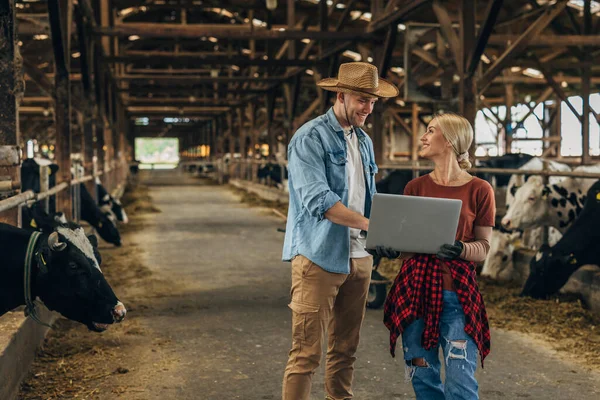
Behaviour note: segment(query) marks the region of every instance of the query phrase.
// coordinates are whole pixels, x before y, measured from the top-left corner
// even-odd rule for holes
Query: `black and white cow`
[[[40,181],[40,166],[48,166],[49,178],[49,188],[55,187],[56,177],[56,173],[58,170],[58,165],[47,159],[39,158],[24,159],[21,165],[21,192],[31,190],[36,193],[41,192]],[[55,197],[51,196],[49,200],[50,210],[55,211]]]
[[[588,188],[594,183],[594,179],[567,178],[555,184],[544,184],[541,176],[531,176],[515,193],[513,203],[502,220],[502,226],[506,229],[512,230],[517,229],[527,229],[546,225],[554,227],[563,233],[581,212]],[[600,165],[595,166],[579,167],[573,171],[600,172]]]
[[[60,225],[51,233],[42,233],[33,249],[33,253],[30,279],[31,299],[39,297],[50,310],[55,310],[67,318],[85,324],[91,331],[103,332],[110,324],[122,321],[126,314],[126,309],[116,296],[100,270],[100,264],[93,252],[98,243],[94,235],[86,237],[83,228],[75,224]],[[24,273],[26,254],[32,232],[6,224],[0,223],[0,251],[3,256],[0,266],[0,316],[17,307],[25,304]]]
[[[544,298],[557,292],[567,281],[571,274],[583,265],[591,264],[600,265],[600,231],[598,227],[600,223],[600,179],[588,189],[584,206],[581,213],[564,234],[561,240],[552,247],[546,246],[540,249],[530,263],[530,275],[524,286],[521,295],[537,298]]]
[[[117,220],[113,213],[109,210],[104,211],[100,209],[88,191],[83,183],[80,184],[81,208],[81,219],[88,222],[92,226],[93,226],[102,239],[117,246],[121,246],[121,238],[116,225],[117,224]]]
[[[107,212],[109,210],[116,216],[117,220],[123,223],[128,223],[128,218],[126,213],[120,201],[112,196],[108,192],[101,183],[101,181],[96,177],[96,185],[98,197],[98,204],[103,212]]]
[[[544,162],[548,170],[553,171],[572,171],[569,165],[555,161],[543,159],[535,156],[518,168],[522,170],[538,170],[540,171],[544,169]],[[510,175],[510,177],[507,185],[505,205],[508,210],[513,203],[515,194],[520,187],[523,186],[529,177],[528,175]],[[552,176],[548,178],[551,185],[563,181],[567,177]]]
[[[274,163],[270,162],[260,166],[257,173],[258,180],[265,180],[270,177],[271,182],[275,184],[276,187],[287,189],[288,173],[287,167]]]
[[[498,229],[493,229],[488,254],[482,268],[481,275],[499,281],[509,281],[524,282],[529,272],[520,270],[515,266],[514,257],[516,250],[523,248],[538,249],[542,246],[542,227],[531,229],[527,231],[529,237],[524,240],[524,231],[509,232]],[[557,229],[550,227],[549,232],[548,242],[551,246],[559,241],[562,235]]]

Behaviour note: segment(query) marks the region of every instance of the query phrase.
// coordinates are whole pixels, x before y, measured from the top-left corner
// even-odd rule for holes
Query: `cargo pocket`
[[[319,305],[307,304],[293,300],[289,305],[293,312],[292,322],[293,324],[293,340],[308,345],[313,345],[318,340],[320,333]]]

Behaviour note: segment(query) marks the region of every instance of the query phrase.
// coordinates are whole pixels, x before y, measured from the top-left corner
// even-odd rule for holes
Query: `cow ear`
[[[49,175],[51,175],[55,174],[58,170],[59,169],[58,165],[54,164],[50,164],[49,167]]]
[[[88,239],[94,248],[97,248],[98,246],[98,240],[96,236],[92,234],[93,235],[87,235]]]

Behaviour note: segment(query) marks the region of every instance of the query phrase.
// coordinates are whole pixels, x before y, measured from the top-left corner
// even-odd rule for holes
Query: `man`
[[[364,315],[373,257],[365,251],[365,239],[359,232],[368,230],[371,203],[375,190],[375,176],[377,169],[374,159],[372,140],[361,129],[378,98],[397,96],[398,90],[394,85],[378,77],[377,67],[367,63],[355,62],[340,65],[337,78],[322,79],[317,85],[326,90],[337,92],[335,105],[326,113],[306,123],[295,133],[288,147],[289,190],[290,194],[288,219],[282,260],[292,262],[292,282],[290,307],[292,311],[292,345],[283,380],[283,400],[304,400],[310,397],[312,375],[320,364],[322,344],[327,330],[326,383],[327,400],[351,399],[354,357],[359,341],[359,332]]]

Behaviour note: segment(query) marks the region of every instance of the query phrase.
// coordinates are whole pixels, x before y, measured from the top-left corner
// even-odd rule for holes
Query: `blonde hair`
[[[456,155],[461,169],[469,169],[472,165],[470,161],[468,152],[474,137],[473,129],[469,121],[465,118],[459,115],[452,113],[445,113],[441,114],[437,114],[434,118],[438,123],[444,137],[451,145]]]

